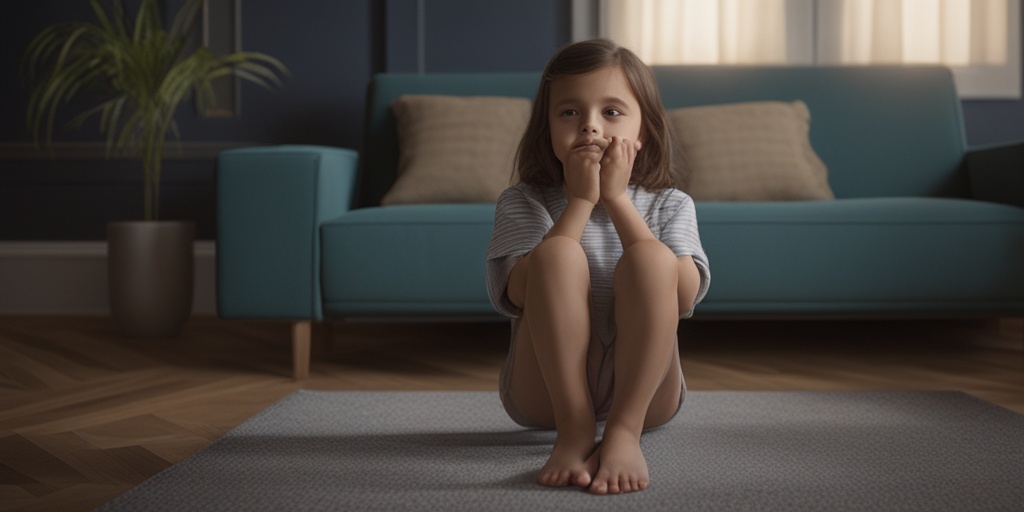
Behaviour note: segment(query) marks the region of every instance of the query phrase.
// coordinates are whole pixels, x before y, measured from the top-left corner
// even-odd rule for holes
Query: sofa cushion
[[[497,97],[466,97],[431,95],[404,95],[392,104],[397,124],[400,153],[397,180],[381,200],[382,205],[429,203],[455,203],[494,202],[511,181],[515,153],[530,116],[531,101],[523,98]]]
[[[1024,209],[993,203],[958,199],[900,197],[789,202],[701,202],[696,204],[703,245],[712,264],[715,281],[697,313],[781,313],[844,312],[892,314],[909,311],[934,314],[1006,311],[1016,311],[1024,294],[1024,265],[1020,265],[1020,254],[1024,253]],[[1001,269],[997,280],[991,269]]]
[[[667,113],[675,129],[678,146],[683,157],[675,181],[697,201],[748,201],[830,199],[835,197],[829,187],[826,167],[811,146],[809,138],[810,112],[802,101],[787,102],[749,102],[673,109]]]
[[[453,204],[449,205],[414,205],[364,208],[353,210],[322,226],[322,285],[325,314],[336,317],[351,314],[425,314],[452,311],[463,313],[495,314],[487,295],[484,270],[485,252],[493,230],[494,204]]]

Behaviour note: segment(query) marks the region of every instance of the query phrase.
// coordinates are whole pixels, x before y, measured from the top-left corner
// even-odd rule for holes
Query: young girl
[[[491,301],[498,310],[512,319],[512,344],[500,380],[500,397],[510,417],[520,425],[556,429],[554,448],[537,481],[545,486],[582,486],[597,494],[632,492],[648,487],[648,466],[639,446],[642,430],[666,423],[679,411],[685,392],[676,336],[679,318],[688,316],[706,292],[710,278],[708,262],[700,244],[692,198],[670,186],[671,134],[652,72],[633,53],[606,40],[591,40],[566,46],[553,57],[544,71],[529,124],[516,157],[520,182],[502,193],[497,203],[494,234],[487,252],[487,279]],[[596,442],[597,422],[605,421],[601,443]]]

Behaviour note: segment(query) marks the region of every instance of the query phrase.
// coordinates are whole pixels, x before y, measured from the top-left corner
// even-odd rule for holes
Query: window
[[[856,65],[879,64],[904,65],[939,64],[951,67],[961,96],[972,98],[1021,98],[1021,75],[1020,0],[574,0],[574,39],[606,36],[634,50],[648,64],[793,65]]]
[[[813,62],[812,0],[601,0],[599,8],[600,34],[632,49],[649,64],[808,64]]]

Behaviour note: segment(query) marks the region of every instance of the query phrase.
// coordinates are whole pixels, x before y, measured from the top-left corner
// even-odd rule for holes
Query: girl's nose
[[[597,129],[593,124],[588,123],[584,123],[581,128],[581,132],[585,134],[589,134],[593,133],[596,134],[598,130]]]

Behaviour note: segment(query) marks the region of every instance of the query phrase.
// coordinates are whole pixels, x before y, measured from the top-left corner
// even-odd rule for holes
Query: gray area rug
[[[580,490],[542,488],[533,482],[553,443],[553,432],[524,430],[508,420],[494,392],[315,392],[301,391],[286,397],[228,433],[225,437],[104,506],[99,510],[168,511],[244,510],[248,511],[325,510],[439,511],[696,510],[1024,510],[1024,416],[957,392],[689,392],[681,413],[667,426],[644,435],[642,445],[650,465],[651,487],[643,492],[616,496],[592,496]]]

